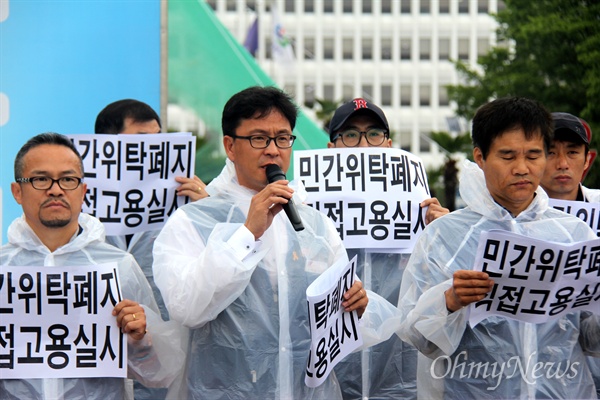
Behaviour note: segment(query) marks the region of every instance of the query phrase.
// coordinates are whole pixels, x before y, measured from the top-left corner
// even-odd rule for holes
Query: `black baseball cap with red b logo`
[[[369,113],[378,119],[387,131],[389,131],[389,126],[385,115],[379,107],[363,98],[356,98],[340,106],[335,112],[329,124],[329,130],[330,140],[334,141],[337,132],[350,117],[358,113]]]

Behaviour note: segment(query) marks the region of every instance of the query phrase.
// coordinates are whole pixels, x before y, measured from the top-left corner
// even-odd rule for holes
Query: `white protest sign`
[[[349,263],[339,261],[322,273],[306,290],[308,303],[311,334],[311,347],[308,359],[305,380],[305,384],[310,387],[316,387],[323,383],[336,364],[353,351],[362,345],[362,337],[358,328],[359,321],[357,311],[344,312],[342,305],[343,295],[353,285],[356,267],[356,257]]]
[[[574,216],[583,220],[600,238],[600,203],[596,203],[576,201],[569,201],[549,198],[549,206]]]
[[[421,209],[419,204],[430,196],[425,168],[421,160],[413,154],[399,149],[385,148],[345,148],[337,149],[294,151],[294,164],[295,178],[302,181],[308,194],[306,202],[332,219],[346,248],[391,249],[401,249],[405,252],[410,253],[420,233],[425,227],[425,209]]]
[[[127,346],[125,336],[116,325],[116,317],[112,315],[113,308],[121,299],[120,286],[116,263],[79,267],[40,267],[0,266],[0,379],[71,378],[94,377],[127,377]]]
[[[186,196],[177,196],[175,189],[180,185],[173,179],[178,176],[193,177],[195,165],[195,137],[188,133],[167,134],[121,135],[89,134],[68,135],[82,156],[84,165],[84,182],[88,185],[82,210],[96,217],[105,225],[106,235],[120,235],[162,228],[168,218],[176,209],[189,201]]]
[[[497,315],[526,322],[539,323],[558,318],[566,313],[587,310],[600,314],[600,238],[571,244],[563,244],[539,240],[501,230],[493,230],[481,234],[473,269],[486,272],[494,282],[494,286],[484,300],[470,304],[469,322],[472,327],[491,315]]]

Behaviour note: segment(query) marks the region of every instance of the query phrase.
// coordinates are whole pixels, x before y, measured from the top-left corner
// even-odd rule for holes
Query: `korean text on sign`
[[[570,244],[562,244],[538,240],[504,231],[493,230],[481,233],[474,269],[486,272],[494,282],[494,286],[484,300],[471,304],[469,323],[473,326],[491,315],[498,315],[527,322],[540,323],[557,318],[566,313],[585,310],[600,313],[600,239]]]
[[[600,203],[595,203],[576,201],[570,201],[555,199],[549,199],[549,206],[577,217],[584,221],[596,233],[599,238],[600,236]]]
[[[83,211],[97,217],[104,224],[107,235],[131,234],[136,232],[161,229],[168,217],[179,207],[190,200],[186,197],[177,195],[175,190],[179,185],[174,178],[178,176],[190,177],[194,175],[195,159],[195,138],[189,134],[115,135],[68,135],[82,156],[84,165],[84,181],[87,185]]]
[[[127,348],[124,335],[117,326],[112,310],[121,299],[120,287],[116,263],[80,267],[30,267],[8,266],[0,267],[0,379],[68,378],[91,377],[127,377]]]
[[[425,167],[419,158],[403,150],[382,148],[354,148],[352,149],[331,149],[298,151],[294,152],[294,164],[295,178],[302,181],[308,194],[306,202],[328,216],[334,222],[346,248],[401,249],[410,253],[418,236],[425,226],[424,210],[418,205],[430,196]]]
[[[349,264],[338,262],[321,274],[307,289],[307,295],[311,334],[311,347],[307,362],[305,384],[310,387],[316,387],[323,383],[335,365],[347,355],[362,345],[362,338],[358,329],[358,315],[356,311],[350,312],[344,312],[342,305],[343,295],[354,283],[356,264],[356,256]]]

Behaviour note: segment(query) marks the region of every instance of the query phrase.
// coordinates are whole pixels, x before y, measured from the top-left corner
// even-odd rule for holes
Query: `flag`
[[[272,9],[272,19],[273,23],[272,32],[272,56],[274,61],[283,64],[292,64],[295,60],[294,51],[292,45],[291,40],[287,35],[275,6],[273,4]]]
[[[248,50],[251,55],[255,57],[258,46],[258,16],[256,18],[250,27],[247,33],[246,38],[243,45]]]

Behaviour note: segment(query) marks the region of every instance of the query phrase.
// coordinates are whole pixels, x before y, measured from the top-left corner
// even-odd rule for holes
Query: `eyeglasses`
[[[41,190],[47,190],[51,188],[56,181],[61,189],[66,191],[76,189],[81,184],[82,178],[71,176],[67,176],[56,179],[53,179],[48,177],[38,176],[39,177],[23,178],[17,178],[15,182],[22,183],[31,183],[34,189]]]
[[[339,133],[335,136],[334,141],[341,137],[343,144],[348,147],[355,147],[359,145],[362,136],[364,135],[366,139],[368,144],[372,146],[378,146],[382,144],[388,137],[389,133],[383,129],[374,128],[364,132],[353,130],[347,130]]]
[[[272,140],[278,148],[283,149],[291,148],[296,137],[295,135],[287,134],[283,134],[275,137],[271,137],[264,135],[241,136],[233,135],[230,136],[237,139],[244,139],[249,141],[251,146],[256,149],[264,149],[268,147]]]

